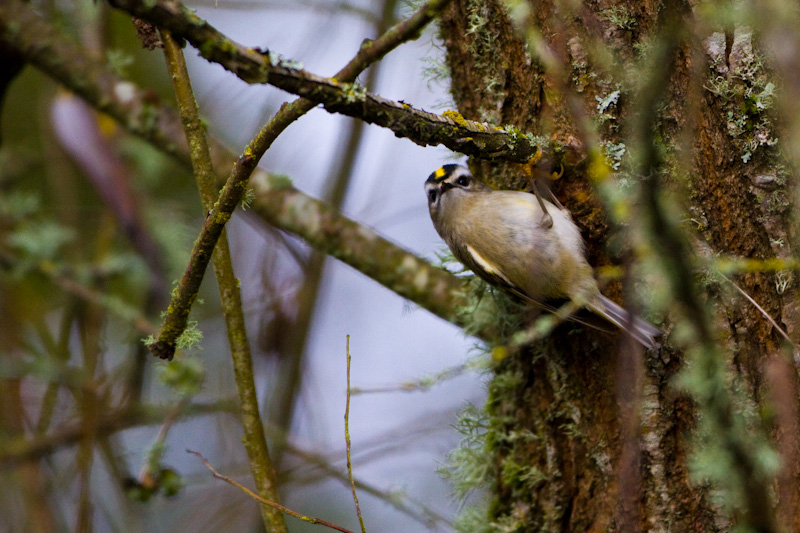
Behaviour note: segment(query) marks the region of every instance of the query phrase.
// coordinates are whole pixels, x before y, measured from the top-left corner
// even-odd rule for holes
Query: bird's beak
[[[447,191],[451,189],[456,188],[455,187],[452,183],[445,181],[441,183],[440,188],[441,194],[443,194]]]

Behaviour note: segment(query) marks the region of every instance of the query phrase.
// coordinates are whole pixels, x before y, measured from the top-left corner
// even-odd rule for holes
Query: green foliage
[[[0,193],[0,219],[12,223],[17,223],[39,211],[41,207],[41,199],[39,195],[31,192],[16,190],[12,190],[5,193]]]
[[[158,467],[151,473],[147,474],[147,478],[143,482],[132,478],[125,479],[125,494],[132,500],[144,503],[149,501],[154,495],[159,493],[167,497],[172,497],[178,494],[181,489],[186,485],[185,481],[176,471],[171,468],[165,468]]]
[[[121,78],[127,78],[127,70],[134,62],[134,57],[122,50],[118,49],[108,49],[106,52],[107,61],[112,70]]]
[[[11,232],[6,238],[6,245],[18,251],[28,260],[41,261],[55,259],[60,250],[67,244],[74,240],[76,236],[74,231],[52,220],[43,220],[43,221],[23,225],[15,231]]]
[[[449,453],[445,464],[439,469],[439,473],[451,482],[455,496],[460,502],[465,502],[474,491],[488,488],[492,483],[494,467],[492,454],[486,445],[486,434],[488,427],[488,415],[485,411],[469,404],[460,414],[455,427],[463,437],[459,447]]]
[[[695,482],[711,484],[714,501],[732,515],[743,509],[751,496],[748,492],[748,483],[751,479],[768,486],[774,478],[780,465],[780,458],[767,439],[756,405],[748,397],[746,385],[730,380],[720,351],[696,347],[689,351],[689,362],[679,376],[679,385],[692,394],[698,405],[697,429],[693,436],[692,454],[690,460],[690,472]]]
[[[149,447],[145,454],[145,466],[149,472],[156,472],[159,470],[166,448],[166,444],[162,441],[158,440]]]
[[[270,173],[268,177],[268,181],[270,188],[276,190],[280,190],[293,189],[294,187],[293,183],[290,177],[287,175],[275,173]]]
[[[176,471],[170,468],[162,468],[160,472],[160,485],[162,494],[168,498],[177,495],[180,490],[185,487],[186,483],[183,477],[179,475]]]
[[[167,387],[171,389],[178,395],[182,397],[190,397],[199,393],[205,378],[205,367],[200,359],[192,357],[176,358],[161,366],[161,371],[159,375],[159,380]]]

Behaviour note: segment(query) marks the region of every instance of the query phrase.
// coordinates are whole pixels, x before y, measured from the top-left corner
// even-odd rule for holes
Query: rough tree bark
[[[457,0],[448,9],[440,26],[452,79],[452,94],[458,110],[467,119],[514,126],[555,141],[567,172],[553,186],[557,197],[570,209],[585,238],[592,265],[624,264],[623,257],[609,257],[611,227],[587,172],[587,147],[580,114],[593,122],[609,157],[634,142],[629,136],[636,112],[634,71],[644,76],[647,56],[658,43],[659,17],[664,10],[678,10],[689,35],[679,44],[654,129],[671,171],[665,172],[668,187],[680,195],[687,223],[704,254],[763,260],[790,257],[794,242],[788,165],[781,161],[775,140],[780,136],[771,111],[774,78],[758,48],[758,35],[746,26],[716,27],[689,5],[655,2],[593,2]],[[691,477],[693,450],[690,440],[699,413],[692,399],[675,384],[676,375],[690,362],[684,354],[668,348],[627,359],[616,338],[566,323],[535,352],[509,358],[499,365],[490,393],[490,446],[496,466],[491,517],[495,523],[516,531],[721,531],[742,520],[742,509],[727,509],[713,497],[714,486]],[[761,416],[784,460],[779,482],[769,480],[783,529],[797,530],[796,450],[790,429],[796,426],[796,373],[781,351],[782,339],[763,313],[719,281],[705,281],[706,297],[713,302],[717,330],[732,384],[752,409],[763,412],[775,401],[769,390],[783,390],[788,428]],[[751,271],[735,277],[737,284],[796,339],[796,306],[792,271]],[[473,161],[469,163],[480,176],[504,186],[520,186],[515,167]],[[775,523],[746,520],[755,529],[772,530]],[[622,286],[611,284],[604,291],[619,300]],[[768,378],[781,375],[782,386]]]

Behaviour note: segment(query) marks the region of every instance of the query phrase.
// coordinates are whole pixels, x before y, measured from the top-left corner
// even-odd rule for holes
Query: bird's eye
[[[428,193],[429,202],[433,203],[434,202],[436,201],[437,195],[438,194],[437,189],[430,189]]]
[[[469,178],[466,176],[460,176],[456,181],[457,185],[465,187],[469,185]]]

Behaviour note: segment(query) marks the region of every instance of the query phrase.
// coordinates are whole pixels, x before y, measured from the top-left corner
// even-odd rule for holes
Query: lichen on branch
[[[367,92],[364,88],[354,83],[344,83],[334,78],[325,78],[296,67],[294,63],[279,59],[276,54],[243,46],[228,38],[176,0],[156,0],[145,2],[138,0],[109,0],[109,4],[170,31],[195,46],[205,59],[219,64],[247,83],[269,84],[322,105],[327,111],[342,114],[390,129],[399,137],[407,138],[422,146],[443,144],[452,150],[471,156],[487,159],[501,158],[525,163],[541,149],[532,136],[460,118],[456,119],[423,111],[403,102],[395,102]]]

